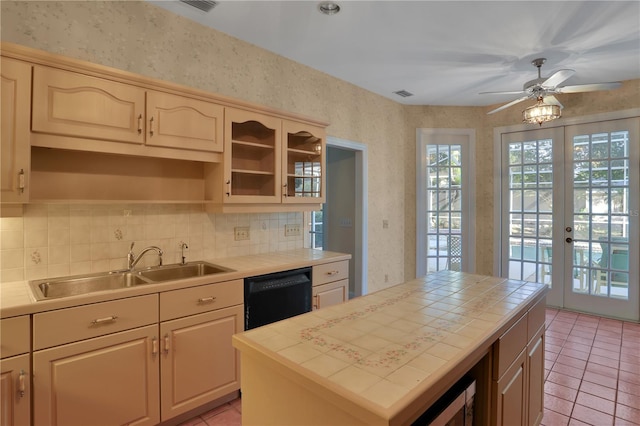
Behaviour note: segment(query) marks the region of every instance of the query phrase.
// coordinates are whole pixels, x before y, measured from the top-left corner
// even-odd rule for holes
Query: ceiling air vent
[[[405,90],[394,91],[393,93],[402,97],[408,97],[413,96],[413,94]]]
[[[217,5],[217,1],[205,0],[179,0],[182,2],[196,8],[205,12],[208,12],[212,9]]]

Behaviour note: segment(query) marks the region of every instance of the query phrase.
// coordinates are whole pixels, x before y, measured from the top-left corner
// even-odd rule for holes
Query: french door
[[[502,191],[501,254],[502,276],[549,284],[548,304],[596,314],[634,320],[640,319],[639,265],[640,257],[639,239],[640,157],[639,138],[640,118],[632,118],[502,134]]]

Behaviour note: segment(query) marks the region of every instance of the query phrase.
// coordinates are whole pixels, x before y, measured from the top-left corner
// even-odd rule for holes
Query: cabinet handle
[[[227,187],[227,191],[226,193],[227,197],[229,197],[231,192],[230,193],[231,189],[231,186],[230,188],[231,182],[231,180],[227,180],[226,183]]]
[[[318,309],[318,295],[314,295],[316,296],[313,296],[313,307],[314,309]]]
[[[206,303],[210,303],[216,300],[216,298],[215,296],[211,296],[209,297],[199,298],[197,302],[200,304]]]
[[[91,325],[96,325],[101,323],[110,322],[114,322],[118,317],[114,315],[112,316],[102,318],[94,319],[95,320],[91,321]]]
[[[164,351],[167,355],[169,353],[170,349],[170,338],[169,334],[165,334],[164,339]]]
[[[150,121],[150,127],[149,132],[150,136],[153,136],[154,134],[153,126],[154,118],[155,117],[151,117],[149,121]]]
[[[286,182],[283,186],[284,189],[283,194],[286,197],[288,197],[287,188],[287,184]]]
[[[137,128],[138,134],[140,134],[142,133],[142,114],[140,114],[138,118],[138,130]]]
[[[23,195],[25,188],[25,173],[23,169],[20,169],[19,173],[18,174],[18,189],[21,195],[22,193]]]
[[[326,273],[326,274],[330,276],[336,275],[340,272],[337,270],[332,270],[334,271],[330,271]]]
[[[158,351],[158,339],[154,336],[152,339],[152,355],[157,355]]]
[[[26,374],[25,374],[24,370],[20,370],[20,373],[18,379],[18,391],[20,398],[24,397],[25,391],[25,378]]]

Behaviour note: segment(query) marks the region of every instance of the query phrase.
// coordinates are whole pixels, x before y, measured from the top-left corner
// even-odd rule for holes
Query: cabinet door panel
[[[2,58],[0,66],[1,78],[1,108],[0,112],[1,120],[0,190],[1,202],[23,202],[28,200],[28,188],[26,180],[30,167],[30,132],[29,128],[31,91],[31,65],[6,58]]]
[[[161,372],[162,382],[162,419],[165,420],[192,409],[240,388],[239,373],[239,355],[231,344],[232,335],[242,331],[242,321],[244,309],[242,305],[161,323],[161,335],[163,340]]]
[[[147,135],[146,144],[150,146],[157,146],[215,152],[223,152],[223,107],[219,105],[208,102],[160,92],[150,91],[147,94]]]
[[[544,400],[544,352],[545,342],[544,325],[538,332],[536,337],[528,346],[527,365],[528,403],[527,425],[531,426],[540,424],[543,416]]]
[[[494,395],[495,407],[494,414],[496,415],[494,424],[507,426],[516,425],[521,425],[524,423],[526,402],[525,398],[526,392],[526,373],[525,369],[526,357],[526,352],[522,351],[511,366],[500,379],[495,384]]]
[[[157,335],[157,325],[137,329],[35,352],[33,356],[34,382],[34,424],[67,426],[106,425],[156,425],[159,421],[159,397],[158,356],[152,354],[154,346],[153,340]]]
[[[30,375],[30,365],[29,354],[4,359],[0,361],[0,426],[21,426],[30,424]]]
[[[224,156],[223,203],[281,203],[281,134],[282,120],[278,118],[246,111],[227,108],[225,112],[225,130],[224,134],[225,142]]]
[[[33,87],[33,105],[32,130],[37,132],[141,144],[144,139],[144,119],[145,91],[137,87],[71,72],[36,66],[34,70]],[[82,149],[80,141],[77,149]]]
[[[345,302],[347,299],[348,279],[343,280],[318,286],[314,286],[313,290],[314,302],[313,309],[319,309]]]
[[[323,203],[325,199],[325,153],[326,149],[325,142],[325,132],[323,128],[311,126],[301,123],[283,120],[283,140],[282,177],[283,193],[282,202],[294,204],[307,203]]]

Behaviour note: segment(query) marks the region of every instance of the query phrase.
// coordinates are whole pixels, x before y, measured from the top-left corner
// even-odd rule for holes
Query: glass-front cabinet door
[[[282,120],[278,118],[246,111],[227,108],[225,112],[225,146],[223,203],[279,203],[281,199],[281,132]]]
[[[284,120],[283,125],[283,134],[284,138],[282,180],[282,203],[323,203],[325,198],[324,190],[325,184],[324,166],[325,162],[325,132],[323,128]]]

